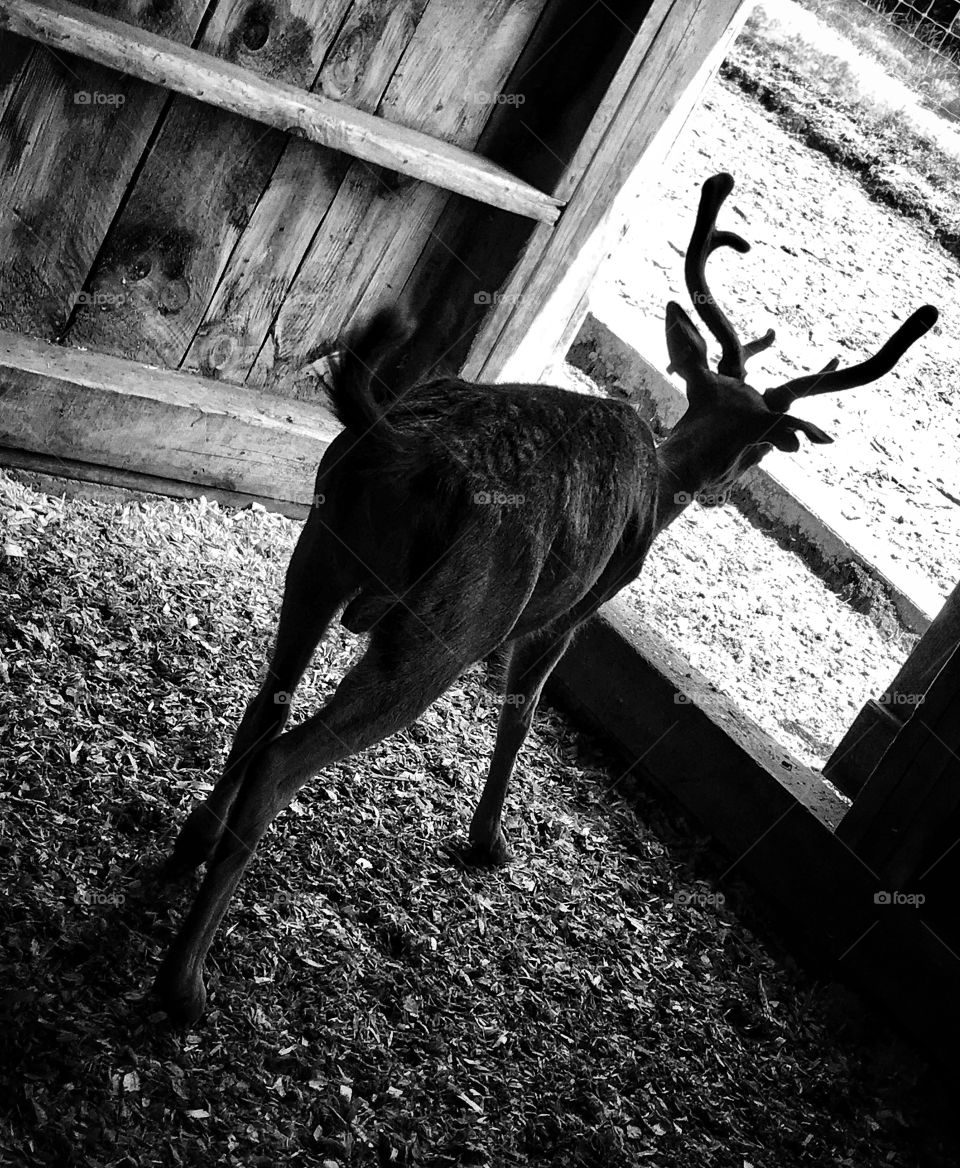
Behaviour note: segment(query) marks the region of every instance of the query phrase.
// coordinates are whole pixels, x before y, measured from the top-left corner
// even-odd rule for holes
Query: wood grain
[[[353,319],[368,316],[379,304],[396,302],[447,201],[442,192],[417,184],[392,181],[378,169],[355,162],[324,219],[249,378],[254,385],[274,385],[286,394],[297,393],[296,371],[316,344],[332,344]],[[467,21],[458,0],[431,0],[383,97],[379,112],[438,138],[473,147],[490,115],[492,97],[499,93],[543,6],[542,0],[486,0],[474,5]]]
[[[122,76],[99,64],[76,57],[61,47],[36,45],[8,31],[16,22],[9,10],[0,7],[0,74],[5,94],[0,115],[0,325],[49,337],[60,336],[85,288],[86,281],[107,230],[166,103],[166,93],[131,76]],[[119,17],[142,23],[176,41],[191,41],[204,10],[203,0],[187,0],[176,6],[148,5],[141,0],[119,0],[112,8]]]
[[[211,375],[242,382],[254,363],[298,269],[351,165],[348,156],[301,141],[288,140],[279,162],[225,268],[183,364]],[[323,94],[367,112],[375,111],[419,20],[426,0],[408,0],[386,7],[378,0],[354,3],[328,53],[316,84]]]
[[[65,348],[7,331],[0,334],[0,446],[170,480],[300,503],[309,502],[317,462],[339,428],[326,409],[306,403],[298,403],[182,373],[158,369],[109,355]]]
[[[183,96],[173,97],[163,125],[117,219],[107,235],[90,285],[91,299],[77,313],[66,336],[70,342],[176,367],[180,364],[202,320],[215,287],[286,147],[288,138],[278,130]],[[219,59],[248,71],[253,65],[263,76],[301,86],[312,85],[349,1],[292,0],[266,8],[241,0],[221,0],[204,34],[200,52],[192,55],[208,63]]]

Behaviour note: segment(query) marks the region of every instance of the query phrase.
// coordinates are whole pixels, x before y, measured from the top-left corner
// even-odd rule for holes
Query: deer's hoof
[[[153,989],[172,1024],[179,1027],[185,1027],[193,1024],[201,1017],[205,1009],[207,996],[202,976],[198,974],[194,977],[176,972],[170,972],[165,960],[154,982]]]
[[[513,860],[513,854],[506,841],[505,837],[501,831],[494,838],[492,842],[472,840],[466,849],[460,853],[460,858],[465,866],[472,867],[494,868],[505,866]]]

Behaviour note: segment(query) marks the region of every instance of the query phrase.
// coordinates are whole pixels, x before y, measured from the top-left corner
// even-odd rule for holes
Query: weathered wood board
[[[326,446],[339,430],[330,413],[321,406],[297,403],[181,373],[142,365],[112,356],[65,348],[9,332],[0,335],[0,446],[90,464],[302,504],[310,501],[317,464]]]
[[[722,46],[731,42],[737,13],[743,9],[743,0],[654,0],[626,57],[559,184],[557,194],[569,202],[570,211],[553,231],[538,228],[474,341],[463,375],[482,380],[537,378],[554,354],[558,341],[585,292],[603,254],[592,243],[619,194],[668,117],[689,92],[708,57],[719,67]],[[580,256],[588,261],[578,267]]]
[[[248,380],[255,385],[273,385],[287,393],[295,391],[294,374],[317,342],[333,342],[355,315],[365,315],[381,302],[395,302],[449,197],[431,188],[404,180],[395,185],[374,167],[354,162],[307,253]],[[471,22],[463,22],[460,0],[430,0],[377,110],[382,117],[472,149],[491,113],[491,99],[499,93],[543,6],[543,0],[486,0],[473,6]],[[443,32],[455,26],[459,17],[462,33],[453,43]]]
[[[90,286],[93,304],[81,306],[66,336],[70,343],[89,345],[99,350],[176,367],[181,363],[207,308],[217,282],[288,142],[281,132],[178,95],[172,99],[162,127],[118,217],[109,228]],[[314,83],[349,1],[291,0],[270,7],[233,0],[220,0],[199,47],[203,52],[256,70],[259,75],[308,88]]]
[[[960,645],[954,641],[938,673],[881,758],[839,826],[837,834],[868,868],[876,873],[895,891],[917,880],[931,861],[930,845],[941,826],[960,811]]]
[[[223,271],[201,324],[185,356],[183,366],[240,383],[253,366],[303,258],[352,164],[349,156],[291,139]],[[315,90],[373,114],[422,15],[426,0],[407,0],[386,8],[376,0],[353,4],[326,58]]]
[[[163,91],[66,53],[30,44],[0,27],[0,69],[9,74],[6,103],[0,115],[0,326],[48,337],[61,336],[74,310],[87,296],[86,279],[169,96]],[[201,0],[187,0],[174,6],[152,4],[145,0],[119,0],[110,6],[113,15],[188,44],[196,32],[205,7]]]
[[[855,797],[862,789],[884,754],[917,706],[952,652],[960,641],[960,584],[958,584],[884,693],[866,703],[839,743],[824,767],[824,774],[836,787],[850,797]]]

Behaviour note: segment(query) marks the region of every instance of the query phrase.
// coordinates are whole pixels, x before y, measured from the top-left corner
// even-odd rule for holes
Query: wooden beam
[[[326,409],[186,374],[163,370],[107,355],[59,347],[14,333],[0,333],[0,446],[60,459],[299,504],[310,503],[317,464],[324,449],[340,429]]]
[[[76,460],[36,454],[0,447],[0,465],[15,474],[27,484],[44,493],[74,497],[126,501],[148,495],[185,500],[204,497],[225,507],[241,509],[257,503],[266,510],[282,514],[289,518],[304,520],[309,512],[309,504],[279,500],[273,497],[226,490],[199,483],[192,483],[84,463]]]
[[[960,641],[960,584],[958,584],[879,700],[868,700],[824,766],[824,775],[841,791],[852,798],[860,792],[899,732],[918,705],[949,656]]]
[[[562,220],[553,233],[538,227],[476,337],[461,375],[483,381],[537,378],[554,355],[558,341],[565,332],[603,255],[602,240],[598,238],[613,202],[677,106],[687,113],[739,27],[736,20],[745,0],[654,0],[616,77],[558,187],[557,194],[569,200]]]
[[[917,879],[936,857],[930,855],[932,844],[942,826],[960,810],[960,645],[954,642],[949,656],[911,714],[890,745],[837,829],[837,834],[863,862],[889,882],[891,888],[898,891]]]
[[[50,4],[27,0],[0,0],[0,28],[98,63],[319,144],[511,212],[547,223],[557,221],[561,201],[524,183],[487,159],[444,141],[284,83],[261,78],[253,72],[124,23],[60,0]]]

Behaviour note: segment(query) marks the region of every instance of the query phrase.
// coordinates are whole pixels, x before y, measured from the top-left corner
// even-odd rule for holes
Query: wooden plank
[[[554,191],[641,25],[650,0],[612,0],[585,9],[577,0],[549,0],[502,90],[479,141],[477,150],[539,189]],[[403,300],[424,323],[406,352],[403,369],[396,371],[404,380],[427,376],[439,366],[454,374],[461,366],[474,333],[494,292],[503,284],[536,227],[529,221],[491,209],[479,216],[475,207],[461,199],[449,199],[402,291]]]
[[[226,507],[245,508],[254,504],[294,519],[304,520],[309,512],[309,503],[297,503],[262,495],[254,495],[212,487],[206,484],[184,482],[177,480],[83,463],[76,460],[31,453],[0,446],[0,465],[36,489],[51,494],[73,497],[127,501],[131,498],[153,495],[181,499],[196,499],[202,497]]]
[[[433,188],[405,183],[385,184],[383,176],[361,162],[352,166],[307,254],[249,379],[255,385],[273,384],[286,394],[296,393],[295,372],[317,341],[333,342],[353,318],[369,315],[380,303],[396,301],[446,202],[446,195]],[[483,0],[472,7],[470,21],[464,21],[460,0],[431,0],[380,105],[380,113],[435,136],[473,146],[490,116],[490,96],[499,93],[542,8],[544,0]]]
[[[70,343],[174,367],[179,366],[199,326],[217,282],[289,140],[285,134],[248,119],[178,95],[171,102],[162,127],[117,219],[110,227],[89,286],[90,302],[80,306],[65,336]],[[314,84],[350,0],[290,0],[281,8],[251,7],[248,0],[220,0],[200,45],[205,61],[220,58],[274,80],[305,88]]]
[[[690,90],[701,88],[705,80],[704,65],[718,66],[725,48],[739,26],[735,22],[744,0],[654,0],[617,78],[616,91],[624,93],[614,114],[611,103],[600,107],[592,129],[574,159],[557,193],[569,197],[566,211],[556,231],[548,234],[538,227],[473,344],[462,374],[468,378],[487,381],[529,375],[531,364],[547,364],[596,267],[600,251],[594,239],[614,201],[673,110]],[[586,256],[589,262],[577,269],[579,256]]]
[[[881,759],[838,828],[837,834],[867,866],[899,888],[916,878],[930,861],[930,844],[945,821],[960,809],[960,645],[955,644],[946,662]]]
[[[0,325],[49,337],[60,336],[76,303],[111,220],[166,103],[167,94],[143,82],[50,47],[37,46],[13,34],[8,10],[0,8],[0,60],[7,96],[0,120]],[[191,41],[206,5],[202,0],[188,0],[178,5],[154,5],[145,10],[137,0],[119,0],[111,6],[116,15],[138,20],[175,41]]]
[[[26,0],[0,0],[0,18],[15,32],[224,109],[409,176],[507,210],[547,222],[558,219],[560,202],[520,181],[496,165],[457,146],[288,85],[262,79],[249,70],[178,45],[99,14],[89,14],[64,0],[49,4]]]
[[[960,585],[957,585],[878,702],[872,699],[866,703],[824,766],[824,775],[840,790],[852,798],[858,794],[898,732],[924,695],[955,646],[960,643]]]
[[[876,903],[875,896],[884,887],[781,777],[775,743],[755,758],[757,742],[740,716],[731,724],[708,696],[707,682],[615,600],[578,637],[559,665],[551,693],[566,707],[598,728],[624,752],[625,770],[616,789],[628,798],[632,783],[652,783],[661,796],[677,804],[712,835],[731,859],[726,875],[748,880],[774,908],[777,932],[801,959],[813,962],[818,972],[841,979],[874,1003],[888,1021],[893,1021],[939,1060],[953,1059],[960,1032],[960,1008],[956,993],[956,958],[928,927],[921,912]],[[728,731],[732,725],[744,748],[738,750]],[[677,703],[678,693],[694,700]]]
[[[158,369],[107,355],[60,347],[14,333],[0,333],[0,396],[5,404],[0,418],[0,446],[187,483],[304,504],[311,499],[316,466],[326,445],[339,430],[327,409],[305,403],[297,403],[181,373]]]
[[[298,269],[350,166],[350,157],[303,141],[288,140],[283,155],[228,262],[199,328],[182,363],[211,376],[242,382],[252,367]],[[324,94],[370,113],[374,113],[421,16],[426,0],[406,0],[386,8],[377,0],[353,4],[334,41],[317,80]]]

